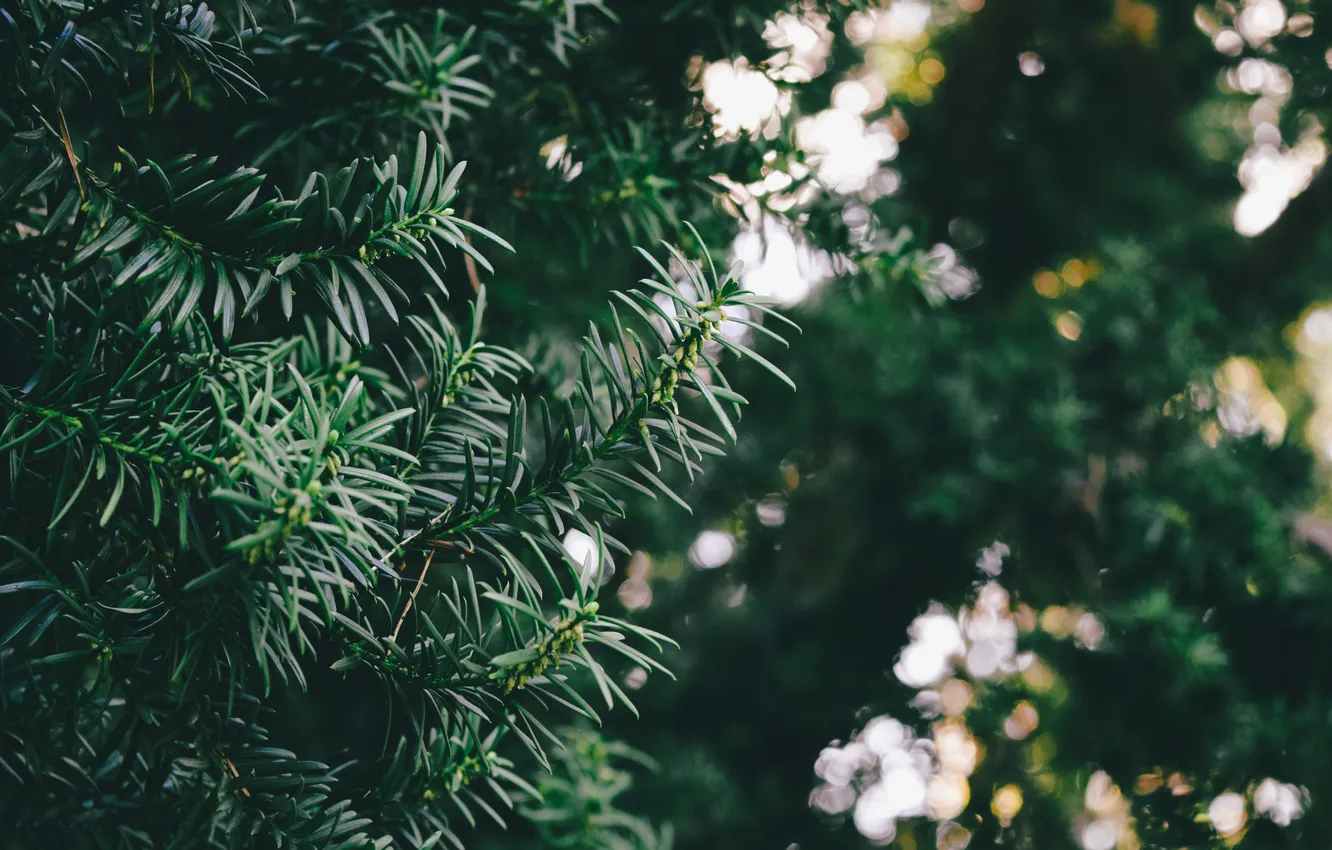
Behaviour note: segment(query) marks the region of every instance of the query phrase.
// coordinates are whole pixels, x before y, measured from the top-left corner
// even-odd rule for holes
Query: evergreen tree
[[[1217,2],[1187,8],[1143,0],[559,0],[464,0],[439,9],[398,2],[207,6],[0,0],[0,484],[0,845],[20,847],[860,847],[1162,847],[1315,845],[1329,836],[1328,562],[1328,239],[1326,4],[1320,0]],[[745,284],[792,305],[804,335],[783,351],[789,324]]]
[[[777,314],[706,257],[707,243],[681,216],[711,203],[690,181],[717,168],[705,129],[686,126],[693,96],[679,83],[690,51],[754,28],[748,10],[685,5],[614,12],[594,0],[457,4],[446,11],[401,4],[213,8],[152,2],[37,3],[0,5],[0,311],[6,350],[0,365],[0,502],[0,837],[14,847],[461,847],[470,823],[520,812],[546,841],[594,846],[655,846],[660,834],[614,808],[636,753],[565,725],[629,703],[612,659],[664,670],[653,657],[670,638],[608,614],[596,599],[624,545],[606,528],[632,497],[685,503],[663,476],[676,464],[686,480],[735,438],[741,403],[719,368],[724,360],[768,361],[716,329],[729,320],[779,339]],[[574,368],[560,384],[512,346],[541,323],[513,308],[529,297],[574,313],[615,288],[615,296],[572,350],[550,314],[543,356]],[[484,286],[496,253],[515,250],[532,252],[501,270],[552,287],[515,293]],[[544,165],[541,145],[555,140],[583,158],[584,181]],[[312,703],[337,707],[339,727],[304,751]],[[498,340],[482,333],[488,291],[509,308]],[[673,28],[683,41],[644,50],[647,27]],[[597,275],[572,306],[561,291]],[[591,543],[575,558],[568,535]]]

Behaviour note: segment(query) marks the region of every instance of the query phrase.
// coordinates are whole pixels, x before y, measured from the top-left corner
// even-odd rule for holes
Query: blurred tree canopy
[[[88,846],[241,846],[319,846],[318,840],[537,847],[968,847],[1310,846],[1332,835],[1332,671],[1319,649],[1332,634],[1332,527],[1326,484],[1332,446],[1332,321],[1323,269],[1332,258],[1332,179],[1325,162],[1332,13],[1321,0],[1225,0],[1188,7],[1144,0],[609,0],[263,5],[0,2],[0,287],[14,354],[2,371],[6,464],[0,665],[0,824],[22,848],[83,822]],[[318,768],[259,764],[278,792],[263,815],[226,761],[194,767],[221,831],[175,836],[116,811],[144,805],[158,764],[115,761],[133,715],[119,706],[36,752],[28,741],[107,659],[74,662],[57,686],[37,671],[90,628],[28,582],[88,574],[143,592],[118,543],[55,543],[44,530],[54,507],[20,473],[75,456],[82,437],[32,427],[22,401],[77,368],[87,324],[70,299],[99,304],[135,255],[113,240],[92,266],[60,223],[78,219],[95,176],[133,172],[180,187],[168,164],[185,151],[217,157],[217,173],[254,167],[297,219],[319,180],[358,157],[412,164],[420,132],[440,164],[468,163],[448,208],[462,229],[415,268],[392,269],[416,312],[433,276],[451,295],[436,317],[465,329],[479,299],[507,384],[470,401],[512,443],[507,391],[578,404],[585,439],[614,378],[589,377],[581,336],[590,317],[605,331],[629,309],[606,296],[651,273],[634,245],[667,262],[659,241],[737,264],[740,282],[779,303],[803,333],[738,300],[698,352],[721,362],[745,413],[730,453],[618,484],[627,509],[577,523],[578,504],[532,519],[536,555],[615,562],[595,610],[583,581],[552,628],[652,629],[680,642],[660,659],[677,679],[648,675],[648,658],[609,656],[566,672],[591,704],[613,682],[637,710],[582,711],[582,698],[549,688],[562,724],[543,748],[473,725],[417,755],[440,705],[396,686],[382,663],[292,652],[293,675],[257,696],[272,712],[262,733]],[[397,297],[366,292],[364,316],[301,289],[254,297],[242,270],[234,321],[207,296],[178,344],[197,353],[290,338],[314,340],[264,357],[345,378],[353,361],[405,397],[418,370],[393,370]],[[533,557],[443,536],[420,619],[445,622],[469,601],[444,578],[535,568]],[[478,480],[460,438],[437,457],[436,482],[389,525],[401,537]],[[320,823],[347,788],[398,831],[267,831],[291,810]],[[118,369],[135,369],[134,325],[181,302],[147,288],[114,304]],[[382,640],[417,593],[406,583],[347,613]],[[423,765],[468,811],[417,815],[400,802]],[[666,269],[696,324],[708,316],[701,268],[676,259]],[[131,641],[148,601],[104,598],[101,629]],[[71,518],[90,526],[112,513],[121,488],[101,473]],[[519,628],[476,648],[502,669],[532,672]],[[681,393],[682,410],[713,429],[702,383]],[[504,806],[467,797],[474,775],[501,780]],[[511,711],[507,692],[478,696],[480,716]],[[69,416],[95,429],[96,393]],[[213,692],[224,693],[229,662],[211,665]],[[371,793],[380,764],[399,792]],[[451,646],[413,617],[407,633]],[[422,379],[441,405],[453,383]],[[296,406],[300,387],[286,382],[274,396]],[[736,356],[719,341],[755,348],[762,360]],[[181,225],[206,245],[207,219]],[[771,378],[779,369],[800,388],[793,396]],[[150,739],[188,740],[174,727]]]
[[[913,52],[917,70],[936,57],[947,71],[931,96],[895,100],[910,131],[893,163],[901,190],[868,203],[852,198],[841,221],[870,223],[858,276],[837,281],[794,312],[805,334],[777,359],[802,388],[795,400],[755,395],[757,427],[708,482],[709,527],[734,535],[739,551],[724,568],[655,581],[646,622],[675,624],[684,644],[678,688],[647,690],[641,746],[673,755],[644,799],[676,814],[684,844],[825,847],[894,840],[903,847],[999,842],[1030,846],[1299,846],[1323,834],[1328,720],[1327,672],[1315,648],[1329,629],[1320,332],[1327,252],[1323,137],[1328,73],[1318,4],[1202,4],[1197,10],[1135,3],[991,3],[954,22],[940,6]],[[935,309],[912,295],[932,278],[883,249],[905,224],[920,245],[948,244],[942,262],[965,263],[981,283],[974,295]],[[864,55],[872,68],[897,44],[890,23],[901,2],[880,11]],[[670,523],[653,529],[664,554],[680,531]],[[805,787],[815,816],[791,803]]]

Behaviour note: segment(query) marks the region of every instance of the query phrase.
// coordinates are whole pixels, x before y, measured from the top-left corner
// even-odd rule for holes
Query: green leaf
[[[492,591],[487,591],[481,596],[496,603],[524,614],[544,627],[547,631],[552,631],[553,627],[547,622],[540,612],[525,603],[500,593]]]
[[[293,253],[284,257],[273,272],[274,276],[280,277],[300,265],[302,258],[300,254]]]
[[[175,262],[171,274],[165,286],[138,326],[137,333],[143,333],[150,329],[174,299],[179,292],[191,267],[191,260],[183,257]]]
[[[0,585],[0,595],[26,590],[56,590],[57,586],[50,581],[40,580],[26,580]]]
[[[65,502],[63,506],[56,514],[47,526],[48,531],[54,529],[74,505],[88,481],[93,468],[93,464],[88,464],[81,478],[71,494]]]
[[[515,666],[537,660],[540,656],[540,650],[535,647],[527,647],[497,655],[490,659],[489,663],[493,666],[502,668]]]
[[[691,375],[692,385],[697,388],[733,443],[738,439],[736,431],[729,418],[722,409],[707,383],[696,376]]]
[[[426,168],[429,149],[426,133],[423,131],[418,134],[412,175],[408,185],[406,207],[412,213],[417,213],[422,207],[420,206],[422,181]]]
[[[117,458],[116,464],[118,469],[117,479],[109,498],[99,520],[99,526],[105,527],[112,517],[124,491],[126,471],[126,465],[123,459]]]

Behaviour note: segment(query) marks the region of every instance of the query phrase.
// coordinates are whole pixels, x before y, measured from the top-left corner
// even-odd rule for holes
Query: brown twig
[[[475,550],[463,544],[452,541],[435,539],[425,541],[424,545],[437,549],[455,549],[460,551],[467,555],[475,555]]]
[[[422,570],[407,602],[396,624],[390,639],[396,642],[400,630],[404,622],[423,583],[432,562],[435,552],[432,550],[428,555]]]
[[[380,555],[379,560],[387,564],[391,558],[396,558],[397,554],[405,550],[407,546],[423,533],[434,528],[439,523],[450,513],[452,506],[450,505],[434,517],[422,528],[415,531],[392,548]]]
[[[75,155],[67,123],[62,108],[58,108],[57,112],[60,126],[60,132],[66,155],[76,179],[76,182],[81,198],[86,200],[86,195],[79,170],[77,159]]]
[[[474,259],[468,254],[464,254],[464,259],[465,265],[474,293],[479,293],[480,289],[480,284],[479,277]]]
[[[226,765],[232,773],[234,778],[238,779],[240,775],[238,770],[230,759],[224,755],[222,757]],[[247,797],[249,797],[250,793],[248,789],[242,786],[239,790]]]
[[[478,273],[475,262],[470,254],[464,252],[463,257],[467,273],[473,289],[474,293],[479,293],[481,286]],[[469,204],[464,214],[466,220],[470,221],[473,207]],[[470,243],[470,239],[465,236],[464,239]]]

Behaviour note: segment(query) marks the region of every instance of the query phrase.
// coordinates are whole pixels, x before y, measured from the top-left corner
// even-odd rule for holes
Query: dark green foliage
[[[707,480],[702,526],[734,532],[739,555],[724,568],[668,580],[681,530],[674,522],[643,531],[656,537],[649,624],[677,623],[679,687],[647,691],[640,744],[665,762],[642,800],[676,816],[682,846],[866,847],[847,815],[826,818],[797,803],[821,782],[812,771],[821,748],[854,735],[876,714],[899,717],[928,738],[931,724],[892,669],[911,623],[936,600],[957,612],[989,577],[975,568],[978,552],[998,539],[1013,549],[999,579],[1017,605],[1094,611],[1106,629],[1095,652],[1036,627],[1017,637],[1055,673],[1054,686],[1038,687],[1021,677],[968,677],[975,697],[962,716],[982,748],[966,808],[948,821],[968,829],[972,846],[1081,847],[1089,778],[1103,769],[1122,791],[1141,847],[1297,847],[1327,841],[1329,673],[1320,649],[1332,632],[1326,525],[1324,449],[1305,434],[1319,376],[1291,349],[1304,309],[1327,300],[1326,167],[1266,233],[1251,239],[1234,233],[1235,165],[1250,139],[1236,131],[1257,98],[1224,85],[1225,70],[1257,55],[1290,70],[1294,89],[1279,112],[1287,143],[1314,119],[1327,126],[1326,4],[1288,4],[1288,14],[1311,13],[1316,36],[1281,35],[1232,59],[1219,54],[1185,8],[1154,3],[1154,38],[1136,38],[1119,19],[1126,3],[989,3],[972,19],[932,40],[949,72],[930,105],[900,104],[913,131],[902,145],[903,194],[872,203],[874,246],[860,262],[866,274],[800,309],[801,346],[773,357],[803,389],[794,399],[758,396],[749,421],[764,421]],[[930,310],[913,298],[917,274],[884,246],[904,222],[925,242],[972,240],[964,254],[984,283],[970,300]],[[1290,417],[1279,445],[1231,435],[1218,425],[1217,369],[1233,354],[1253,358]],[[1253,794],[1268,776],[1303,789],[1303,816],[1282,827],[1254,809]],[[1033,275],[1093,256],[1105,270],[1097,278],[1043,298],[1033,288]],[[1248,798],[1247,829],[1227,841],[1205,820],[1209,803],[1228,790]],[[902,817],[895,847],[945,846],[937,820]],[[1008,827],[990,809],[995,790],[1012,782],[1024,791],[1025,806]],[[1004,724],[1021,699],[1034,704],[1040,723],[1027,739],[1011,739]],[[1026,49],[1040,53],[1045,73],[1027,78],[1015,60]],[[777,505],[784,519],[773,528],[755,511]],[[1176,795],[1164,781],[1176,772],[1185,780]]]
[[[1282,32],[1217,48],[1249,3],[1186,7],[1140,0],[937,2],[924,41],[854,44],[851,16],[889,2],[800,3],[833,33],[825,74],[779,86],[791,107],[769,137],[716,139],[698,84],[706,62],[743,56],[764,69],[764,22],[797,6],[777,0],[462,0],[438,8],[406,2],[191,5],[0,0],[0,845],[8,847],[846,847],[866,844],[846,815],[819,815],[814,765],[823,748],[889,713],[932,735],[894,666],[913,620],[938,601],[951,616],[987,590],[975,557],[996,539],[1012,548],[999,579],[1038,675],[980,675],[949,667],[971,696],[955,718],[981,746],[960,812],[896,821],[903,850],[988,845],[1086,848],[1090,790],[1119,787],[1117,847],[1315,847],[1329,839],[1328,550],[1326,456],[1318,438],[1318,365],[1292,351],[1304,310],[1325,300],[1332,171],[1324,168],[1259,237],[1235,233],[1236,166],[1269,118],[1287,147],[1329,125],[1326,2],[1287,2]],[[797,129],[849,74],[891,74],[902,59],[939,61],[934,87],[892,90],[864,119],[894,128],[896,191],[840,194],[826,189]],[[800,344],[782,349],[787,324],[701,257],[722,258],[740,209],[783,213],[815,247],[836,253],[839,276],[799,306]],[[1235,355],[1259,370],[1287,417],[1280,440],[1226,434],[1217,369]],[[704,528],[732,533],[738,549],[725,568],[694,571],[681,551]],[[1255,809],[1260,781],[1297,785],[1302,814],[1284,827]],[[1227,791],[1244,795],[1249,820],[1227,840],[1207,819],[1208,804]],[[777,171],[790,171],[798,202],[737,198]],[[1077,643],[1058,619],[1088,612],[1105,632],[1093,650]],[[1240,63],[1259,59],[1286,69],[1273,85],[1237,83]],[[964,301],[946,280],[952,257],[981,281]],[[1022,789],[1021,813],[1003,819],[994,798],[1008,784]],[[1027,703],[1040,722],[1019,736],[1007,724]],[[1100,271],[1059,282],[1070,259]]]
[[[663,637],[600,613],[593,599],[605,553],[586,566],[571,563],[559,540],[566,526],[585,529],[602,551],[619,545],[598,523],[624,510],[607,486],[676,496],[657,476],[663,459],[689,466],[720,449],[723,438],[676,413],[675,386],[697,390],[724,431],[732,432],[736,396],[693,372],[698,349],[728,305],[757,303],[728,280],[709,284],[698,272],[692,281],[705,300],[662,311],[663,325],[615,326],[607,344],[594,326],[583,353],[584,378],[561,412],[539,405],[542,439],[528,439],[527,402],[505,392],[528,367],[519,356],[480,342],[480,297],[466,342],[440,310],[412,317],[402,345],[355,352],[333,329],[280,341],[214,348],[206,321],[196,317],[178,335],[105,325],[111,307],[70,316],[60,337],[28,327],[33,381],[4,393],[8,501],[33,521],[9,527],[1,592],[6,598],[6,768],[13,781],[3,800],[22,831],[144,844],[263,833],[286,841],[354,847],[390,834],[415,845],[452,833],[443,802],[493,809],[467,782],[482,775],[502,802],[529,789],[495,759],[497,734],[507,730],[544,761],[543,738],[556,741],[539,716],[554,704],[594,720],[598,718],[561,666],[584,669],[608,707],[629,700],[595,657],[609,653],[660,668],[643,650],[660,649]],[[335,793],[329,768],[273,746],[260,722],[275,682],[305,684],[304,667],[320,659],[339,672],[378,680],[412,730],[386,764],[341,775],[339,786],[365,791]],[[195,814],[173,826],[154,814],[162,808]],[[433,776],[462,776],[439,794]],[[417,596],[433,563],[429,596]]]
[[[704,350],[731,308],[771,315],[762,298],[668,245],[674,275],[646,250],[637,260],[642,289],[621,292],[574,351],[579,375],[569,390],[544,397],[526,358],[481,337],[492,248],[514,249],[471,215],[472,208],[518,235],[503,174],[541,162],[538,145],[487,151],[464,125],[502,96],[511,110],[576,73],[570,55],[617,17],[596,2],[482,4],[446,11],[411,7],[226,8],[110,2],[91,5],[38,2],[0,5],[0,312],[6,349],[0,368],[0,843],[23,847],[458,847],[480,819],[506,825],[516,811],[561,846],[654,847],[667,838],[612,805],[628,779],[615,764],[631,752],[560,724],[632,704],[607,664],[665,669],[654,659],[670,638],[606,613],[595,598],[622,543],[606,531],[631,496],[685,503],[665,479],[676,466],[687,480],[734,439],[742,398],[727,387],[720,358],[768,361],[728,339]],[[302,753],[295,693],[341,703],[351,724],[370,711],[381,747],[358,736],[318,742],[319,759]],[[656,204],[614,240],[703,240]],[[577,564],[561,541],[573,529],[595,541],[591,559]],[[495,113],[486,132],[517,131],[520,117]],[[482,152],[480,175],[463,178],[467,148]],[[462,286],[471,306],[446,303]]]

